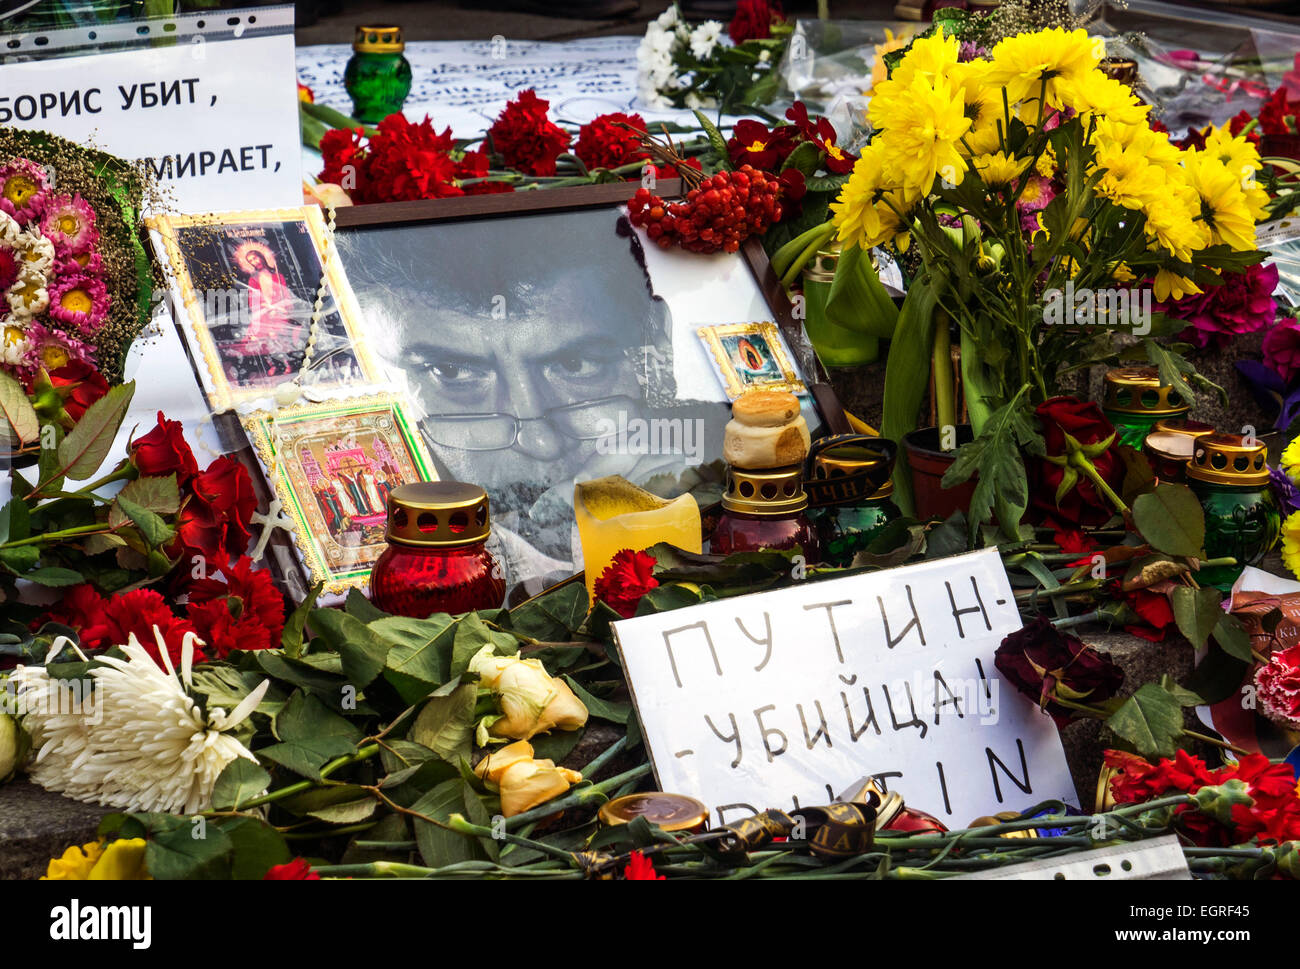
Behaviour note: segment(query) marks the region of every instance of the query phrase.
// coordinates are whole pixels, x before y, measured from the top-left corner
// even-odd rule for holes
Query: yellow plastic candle
[[[695,554],[702,552],[702,530],[699,506],[693,497],[687,494],[671,500],[663,499],[634,485],[620,476],[614,475],[576,484],[574,494],[575,514],[584,561],[586,588],[594,599],[594,583],[620,550],[628,548],[640,550],[664,541]]]

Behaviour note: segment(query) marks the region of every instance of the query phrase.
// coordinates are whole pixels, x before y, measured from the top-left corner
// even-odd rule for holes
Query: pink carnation
[[[1265,336],[1262,345],[1264,361],[1267,366],[1289,383],[1294,376],[1300,372],[1300,324],[1293,320],[1288,319],[1270,329]]]
[[[103,323],[108,314],[109,297],[103,280],[83,274],[70,274],[56,280],[49,288],[49,315],[60,322],[76,328],[82,335],[90,335]]]
[[[1276,317],[1276,304],[1272,295],[1278,283],[1278,270],[1274,264],[1249,266],[1244,273],[1223,273],[1221,286],[1207,287],[1204,293],[1169,302],[1155,304],[1155,309],[1172,318],[1186,320],[1190,325],[1179,337],[1202,347],[1210,345],[1225,346],[1232,336],[1258,331],[1272,325]]]
[[[96,216],[90,205],[79,196],[60,195],[49,199],[41,225],[41,232],[53,242],[59,255],[77,255],[90,251],[98,240],[98,232],[95,227]]]
[[[1273,652],[1268,663],[1258,668],[1255,677],[1261,711],[1267,717],[1281,726],[1293,729],[1300,728],[1300,646],[1293,646],[1287,649]]]
[[[27,159],[18,158],[0,167],[0,210],[8,214],[21,224],[26,225],[40,216],[48,198],[48,184],[45,171],[41,166]]]

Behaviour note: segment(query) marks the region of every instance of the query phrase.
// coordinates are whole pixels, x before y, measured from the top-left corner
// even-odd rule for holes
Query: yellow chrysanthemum
[[[1163,198],[1166,194],[1166,181],[1162,172],[1151,165],[1145,156],[1135,148],[1128,148],[1115,144],[1109,144],[1102,147],[1096,152],[1095,163],[1101,174],[1096,189],[1097,193],[1118,205],[1131,209],[1141,209]]]
[[[1142,104],[1129,86],[1094,69],[1080,78],[1061,82],[1065,100],[1082,116],[1104,117],[1123,124],[1145,126],[1150,106]]]
[[[1199,198],[1187,180],[1185,170],[1180,167],[1176,172],[1167,173],[1166,197],[1153,199],[1139,210],[1146,216],[1145,227],[1149,249],[1164,252],[1183,262],[1190,262],[1194,251],[1204,248],[1209,244],[1209,231],[1204,223],[1196,219],[1199,209]]]
[[[1284,564],[1300,579],[1300,511],[1296,511],[1286,518],[1282,525],[1282,557]]]
[[[1209,230],[1211,243],[1223,243],[1238,251],[1251,251],[1255,249],[1255,220],[1248,205],[1240,177],[1216,158],[1202,152],[1188,152],[1183,160],[1189,183],[1200,197],[1200,217]]]
[[[1191,280],[1166,269],[1159,269],[1153,281],[1153,293],[1156,299],[1163,302],[1173,299],[1180,299],[1188,295],[1200,294],[1202,290]]]
[[[959,146],[963,154],[984,154],[996,151],[1002,147],[1002,136],[997,125],[1001,121],[1004,132],[1006,127],[1000,89],[987,83],[987,75],[990,64],[986,61],[976,60],[954,65],[947,75],[962,96],[964,113],[971,123],[971,127]]]
[[[1290,442],[1282,451],[1280,457],[1280,466],[1283,471],[1300,485],[1300,436]]]
[[[1118,283],[1127,283],[1135,280],[1135,275],[1126,263],[1120,262],[1113,268],[1112,273],[1113,280]]]
[[[899,187],[885,184],[881,152],[877,142],[873,142],[861,154],[847,183],[831,206],[838,237],[845,245],[856,245],[865,249],[891,241],[900,249],[906,249],[908,244],[908,224],[900,213],[906,213],[914,203],[916,196],[907,196]]]
[[[1028,167],[1032,159],[1028,157],[1021,158],[1009,157],[1003,152],[979,155],[973,158],[971,164],[985,184],[990,187],[1006,185],[1015,181]]]
[[[899,85],[900,89],[909,87],[915,78],[921,77],[931,82],[940,77],[944,77],[958,62],[960,44],[955,36],[939,33],[916,40],[894,70],[890,80]]]
[[[873,88],[888,79],[888,73],[884,55],[906,47],[911,38],[911,32],[907,30],[902,30],[896,35],[887,27],[884,32],[886,36],[885,43],[874,45],[876,57],[872,65],[872,80]]]
[[[1185,154],[1170,142],[1167,133],[1154,131],[1145,122],[1140,124],[1128,124],[1107,118],[1098,118],[1095,123],[1092,140],[1097,149],[1115,145],[1134,150],[1145,158],[1149,164],[1162,170],[1182,184],[1187,180],[1180,167]]]
[[[1102,55],[1102,45],[1090,38],[1085,30],[1066,31],[1060,27],[1006,37],[994,47],[991,56],[992,65],[988,77],[990,84],[1007,87],[1009,99],[1013,103],[1030,97],[1036,99],[1044,89],[1047,105],[1058,108],[1069,106],[1065,98],[1073,85],[1083,82],[1097,66]]]
[[[151,880],[145,866],[146,841],[142,838],[119,839],[107,844],[103,839],[80,846],[70,846],[60,858],[52,859],[42,880]]]
[[[904,97],[873,98],[870,107],[870,117],[873,124],[882,131],[872,144],[881,144],[881,158],[886,177],[914,194],[928,194],[937,174],[952,183],[959,183],[966,169],[966,162],[958,149],[959,140],[969,131],[970,121],[965,115],[962,97],[946,79],[938,78],[932,83],[919,75],[913,79]]]
[[[1039,157],[1035,165],[1035,169],[1037,174],[1046,178],[1051,178],[1056,174],[1057,166],[1056,156],[1052,148],[1049,143]]]

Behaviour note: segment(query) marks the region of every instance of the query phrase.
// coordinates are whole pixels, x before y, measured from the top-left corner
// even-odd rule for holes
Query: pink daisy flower
[[[24,335],[29,346],[23,363],[31,368],[44,368],[47,372],[59,369],[75,361],[95,366],[94,350],[87,344],[61,330],[48,327],[36,321],[26,324]]]
[[[53,242],[59,255],[76,255],[90,251],[98,240],[98,233],[95,227],[95,213],[89,204],[79,196],[59,195],[48,200],[41,223],[41,232]]]
[[[48,198],[48,184],[45,170],[39,165],[27,159],[19,158],[0,166],[0,209],[14,218],[18,223],[25,225],[40,216]]]
[[[48,311],[51,317],[78,330],[82,335],[89,335],[101,325],[108,314],[109,297],[103,280],[83,274],[71,274],[58,279],[49,286],[50,301]]]
[[[57,260],[55,264],[55,275],[70,274],[82,274],[94,276],[102,275],[103,268],[103,258],[99,252],[88,252],[75,255],[69,255]]]

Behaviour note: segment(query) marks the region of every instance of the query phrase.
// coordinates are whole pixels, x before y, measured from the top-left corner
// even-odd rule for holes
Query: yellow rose
[[[514,762],[501,774],[498,782],[502,812],[505,817],[514,816],[546,802],[567,791],[572,784],[582,780],[581,773],[557,766],[550,760],[537,760],[529,759]]]
[[[521,740],[491,751],[483,758],[475,768],[475,773],[484,780],[493,784],[499,784],[501,776],[508,768],[521,761],[532,761],[534,751],[532,745],[525,740]]]
[[[581,728],[587,721],[588,711],[564,681],[550,676],[539,659],[493,656],[488,645],[470,661],[469,670],[479,675],[481,684],[492,692],[499,700],[502,716],[492,724],[490,731],[494,736],[525,740],[552,729],[573,730]]]
[[[107,844],[102,840],[79,846],[69,847],[61,857],[50,861],[46,875],[40,880],[151,880],[145,865],[146,841],[141,838],[129,839],[119,839]]]

